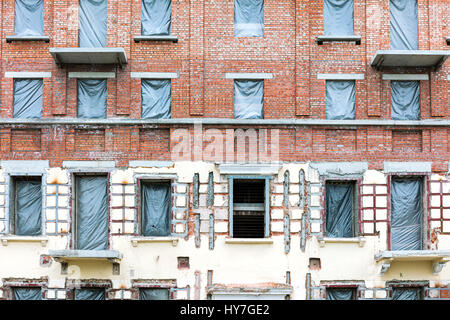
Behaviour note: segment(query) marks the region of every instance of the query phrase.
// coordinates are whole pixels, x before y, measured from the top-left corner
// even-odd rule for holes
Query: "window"
[[[13,114],[13,118],[42,118],[43,93],[43,79],[14,79],[14,91]]]
[[[107,0],[79,0],[79,47],[107,47]]]
[[[140,288],[139,291],[139,300],[169,300],[170,295],[170,291],[169,289],[157,288]]]
[[[353,30],[353,0],[324,0],[324,35],[336,35],[340,36],[349,35],[353,35],[354,31]]]
[[[15,0],[15,36],[43,36],[44,14],[44,0]]]
[[[78,79],[77,114],[78,118],[89,118],[93,119],[100,118],[104,119],[106,117],[107,89],[107,79]]]
[[[15,300],[42,300],[42,292],[41,287],[11,287],[12,293],[12,299]]]
[[[171,35],[171,0],[141,0],[141,34],[146,36],[153,35]]]
[[[335,120],[342,120],[355,119],[355,81],[346,81],[326,80],[326,119]]]
[[[356,217],[355,192],[355,182],[326,182],[326,186],[325,194],[326,198],[325,211],[325,229],[326,237],[333,238],[348,238],[355,237],[356,233],[356,225],[357,221]]]
[[[396,120],[420,120],[420,81],[391,81],[391,119]]]
[[[356,300],[357,295],[356,294],[356,288],[338,287],[327,287],[326,290],[326,300]]]
[[[423,210],[423,178],[411,177],[393,177],[391,183],[391,250],[423,250]]]
[[[74,245],[76,250],[106,250],[108,247],[108,180],[107,176],[93,175],[80,175],[75,177],[75,210]]]
[[[141,117],[144,119],[153,119],[157,118],[166,119],[171,117],[171,80],[155,80],[141,79],[141,92],[142,106]]]
[[[267,211],[268,191],[268,179],[236,179],[231,179],[230,183],[232,186],[231,191],[233,196],[231,225],[232,223],[231,236],[234,238],[263,238],[269,236],[268,227],[268,223],[267,219],[268,215]]]
[[[264,118],[264,80],[234,80],[234,117],[237,119],[260,119]]]
[[[234,0],[234,37],[264,37],[264,0]]]
[[[74,300],[106,300],[106,292],[104,288],[81,288],[79,289],[75,289],[74,292]]]
[[[10,229],[12,234],[30,236],[37,236],[42,234],[41,218],[42,204],[41,177],[12,177],[11,186],[12,191],[11,196],[11,210],[10,219],[11,227]]]
[[[141,183],[141,234],[144,236],[166,236],[170,235],[171,229],[171,185],[170,181],[154,182],[142,180]]]
[[[417,0],[390,0],[390,44],[391,50],[418,50],[418,32],[417,9]]]
[[[422,287],[393,287],[392,290],[392,300],[423,300],[424,298],[424,288]]]

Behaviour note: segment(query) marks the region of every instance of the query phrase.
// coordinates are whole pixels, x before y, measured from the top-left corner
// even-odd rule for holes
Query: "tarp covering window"
[[[394,120],[420,120],[420,81],[391,81],[391,118]]]
[[[141,83],[142,91],[141,89],[142,112],[141,116],[143,119],[160,118],[165,119],[171,117],[171,80],[148,80],[142,79]]]
[[[15,36],[42,36],[44,27],[44,0],[15,0]]]
[[[42,118],[43,93],[43,79],[14,79],[14,91],[13,114],[13,118]]]
[[[336,238],[345,237],[354,237],[353,228],[353,196],[354,190],[353,183],[326,183],[326,237]]]
[[[417,7],[417,0],[390,0],[390,44],[391,50],[418,50],[418,30]]]
[[[34,236],[41,235],[41,220],[42,202],[41,181],[22,180],[18,178],[15,184],[15,225],[16,235],[23,235]]]
[[[13,288],[13,296],[14,300],[41,300],[42,298],[41,288],[25,288],[15,287],[17,288]]]
[[[77,101],[78,105],[77,116],[80,118],[106,118],[107,89],[107,79],[78,79],[78,92]]]
[[[139,292],[139,299],[142,300],[169,300],[169,289],[155,289],[151,288],[153,289],[140,289]]]
[[[84,288],[82,289],[76,289],[75,292],[75,299],[78,300],[105,300],[105,289],[91,288],[88,289]]]
[[[353,0],[324,0],[324,35],[353,35]]]
[[[422,250],[422,239],[423,210],[422,197],[422,182],[420,178],[393,178],[391,185],[391,250]]]
[[[79,47],[107,47],[107,0],[79,0]]]
[[[142,35],[171,35],[171,0],[141,0],[141,31]]]
[[[264,80],[234,80],[234,115],[236,119],[262,119],[264,116],[263,108],[264,106]]]
[[[264,0],[235,0],[234,5],[234,37],[264,37]]]
[[[419,288],[393,288],[392,297],[393,300],[420,300],[420,293],[421,289]]]
[[[354,291],[356,290],[349,288],[327,288],[326,291],[326,296],[327,300],[353,300],[354,298]]]
[[[142,236],[166,236],[170,234],[170,230],[171,190],[170,183],[163,183],[165,182],[157,183],[143,182],[141,191],[142,197]]]
[[[334,120],[355,119],[355,81],[326,81],[326,118]]]
[[[77,249],[84,250],[106,250],[108,246],[108,224],[107,199],[108,195],[107,190],[108,186],[107,177],[103,176],[82,176],[76,178],[77,217],[76,215],[77,235]]]

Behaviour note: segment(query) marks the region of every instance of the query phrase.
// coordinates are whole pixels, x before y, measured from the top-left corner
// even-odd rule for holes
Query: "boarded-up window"
[[[171,0],[141,0],[141,31],[142,35],[170,35],[171,31]]]
[[[417,7],[417,0],[390,0],[390,46],[391,50],[418,50],[418,30]]]
[[[142,181],[141,188],[141,205],[142,211],[141,215],[142,219],[141,231],[143,236],[168,236],[171,231],[171,226],[170,222],[171,214],[171,186],[170,182],[154,182]]]
[[[141,82],[141,86],[142,112],[141,117],[144,119],[155,119],[157,118],[166,119],[171,117],[171,80],[147,80],[143,79]]]
[[[14,92],[13,115],[14,118],[42,118],[43,93],[43,79],[14,79]]]
[[[36,288],[22,287],[13,287],[12,290],[12,296],[13,300],[42,300],[42,292],[40,287]]]
[[[355,81],[326,81],[326,118],[333,120],[340,120],[355,119]]]
[[[353,0],[324,0],[324,35],[353,35]]]
[[[80,118],[106,118],[107,89],[107,79],[78,79],[77,116]]]
[[[74,295],[75,300],[106,300],[105,298],[106,294],[105,293],[105,289],[101,288],[82,288],[80,289],[75,289],[75,297]]]
[[[391,119],[396,120],[420,120],[420,81],[391,81]]]
[[[264,0],[234,0],[234,37],[264,37]]]
[[[79,0],[79,47],[106,47],[107,43],[107,0]]]
[[[338,288],[334,287],[332,288],[326,288],[326,299],[329,300],[355,300],[356,298],[356,289],[354,288]]]
[[[147,288],[145,289],[139,289],[139,299],[142,300],[169,300],[169,296],[170,294],[169,289],[157,288]]]
[[[408,288],[402,287],[394,287],[392,290],[392,299],[395,300],[422,300],[423,298],[423,288],[417,287]]]
[[[355,236],[354,225],[354,182],[326,182],[326,196],[325,225],[326,237],[335,238],[346,238]]]
[[[15,0],[15,36],[43,36],[44,16],[44,0]]]
[[[234,117],[237,119],[260,119],[264,118],[264,80],[234,80]]]

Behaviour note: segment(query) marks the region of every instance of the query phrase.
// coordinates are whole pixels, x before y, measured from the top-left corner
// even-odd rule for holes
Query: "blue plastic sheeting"
[[[420,120],[420,81],[391,81],[391,120]]]
[[[14,118],[42,118],[43,93],[43,79],[14,79],[14,92],[13,115]]]
[[[81,176],[76,178],[77,218],[76,216],[77,236],[77,240],[76,249],[83,250],[106,250],[108,247],[108,194],[107,190],[108,186],[108,181],[106,176]]]
[[[16,219],[15,223],[16,227],[15,235],[21,235],[36,236],[42,234],[41,220],[42,200],[41,181],[22,180],[18,178],[16,181],[16,196],[15,203]]]
[[[15,287],[17,288],[12,288],[14,301],[15,300],[42,300],[42,295],[41,288],[25,288]]]
[[[44,27],[44,0],[15,0],[15,36],[42,36]]]
[[[84,288],[82,289],[76,289],[75,292],[75,300],[106,300],[105,297],[105,289],[91,288],[88,289]]]
[[[141,191],[142,197],[142,236],[166,236],[170,234],[171,228],[170,222],[171,198],[171,188],[170,183],[160,182],[162,183],[153,182],[155,183],[143,182]]]
[[[264,37],[264,0],[235,0],[234,5],[234,37]]]
[[[353,27],[353,0],[324,0],[324,35],[331,35],[338,36],[349,35],[353,35],[354,32]]]
[[[418,35],[417,2],[416,0],[390,0],[390,46],[391,50],[418,50]]]
[[[340,120],[355,119],[356,115],[355,108],[355,81],[333,81],[328,80],[326,83],[326,119],[335,120]]]
[[[79,47],[107,47],[107,0],[79,0]]]
[[[391,185],[391,250],[420,250],[423,248],[422,227],[423,223],[422,182],[420,178],[393,178]]]
[[[146,80],[142,79],[141,83],[142,91],[141,89],[142,112],[141,117],[144,119],[166,119],[171,118],[171,80]]]
[[[326,230],[326,237],[335,238],[350,237],[354,237],[353,226],[353,201],[354,187],[353,183],[327,183],[326,186]]]
[[[393,288],[392,297],[393,300],[420,300],[420,293],[421,289],[419,288]]]
[[[350,288],[327,288],[326,291],[326,299],[329,300],[354,300],[355,298],[355,293],[354,295],[355,290]]]
[[[77,116],[80,118],[102,119],[106,118],[107,100],[107,79],[78,79],[78,92],[77,101],[78,105],[77,112]]]
[[[141,0],[141,31],[142,35],[171,35],[171,0]]]
[[[169,289],[164,289],[156,288],[158,289],[151,288],[153,289],[140,289],[139,292],[139,299],[142,300],[169,300]]]
[[[262,119],[264,116],[264,80],[234,80],[234,117],[237,119]]]

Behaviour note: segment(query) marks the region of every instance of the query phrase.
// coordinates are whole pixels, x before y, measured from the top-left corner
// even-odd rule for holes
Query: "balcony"
[[[123,65],[127,63],[127,57],[124,48],[110,48],[100,47],[96,48],[78,47],[72,47],[70,48],[50,48],[49,51],[54,59],[56,64],[60,65],[71,64],[116,64],[122,67]]]
[[[402,67],[425,68],[432,68],[436,71],[446,60],[450,55],[450,51],[438,50],[380,50],[382,51],[377,51],[371,61],[371,66],[377,70],[380,70],[384,68],[395,67]]]
[[[121,261],[123,255],[117,251],[113,250],[49,250],[49,256],[53,258],[55,261],[60,262],[87,261],[108,261],[113,263],[117,263]]]

